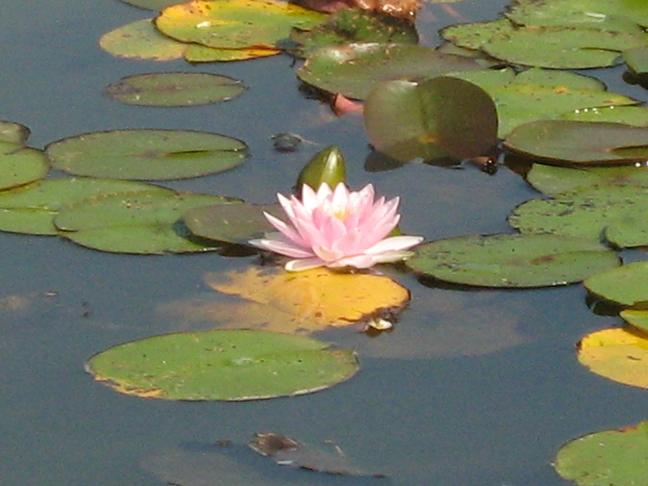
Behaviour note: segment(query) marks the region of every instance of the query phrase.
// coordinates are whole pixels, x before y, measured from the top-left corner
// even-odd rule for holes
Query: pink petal
[[[309,258],[305,259],[292,260],[287,262],[284,268],[288,271],[292,271],[294,272],[307,270],[320,267],[325,265],[325,262],[318,258]]]
[[[289,241],[287,241],[282,238],[280,233],[274,233],[267,235],[269,238],[250,240],[248,243],[253,246],[266,250],[295,258],[306,258],[314,256],[312,252],[304,248],[300,247]]]
[[[384,253],[409,249],[423,241],[423,237],[415,236],[396,236],[387,238],[380,241],[364,252],[371,255],[378,255]]]
[[[357,255],[338,259],[337,261],[327,264],[328,267],[335,268],[339,268],[347,266],[351,266],[357,268],[368,268],[372,266],[376,263],[375,259],[370,255]]]
[[[291,227],[288,224],[266,212],[264,212],[264,215],[270,224],[276,228],[280,232],[290,240],[296,244],[303,247],[308,245],[300,235]]]

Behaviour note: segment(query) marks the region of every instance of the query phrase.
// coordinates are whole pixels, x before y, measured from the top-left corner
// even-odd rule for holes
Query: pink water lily
[[[399,197],[386,201],[383,196],[376,201],[373,187],[370,183],[358,192],[349,191],[343,183],[338,184],[333,191],[325,182],[316,192],[307,185],[303,185],[301,200],[294,196],[288,198],[278,193],[279,201],[288,219],[287,223],[265,212],[265,217],[279,232],[266,234],[264,239],[251,240],[250,244],[259,248],[294,258],[285,265],[286,270],[293,271],[305,270],[323,266],[334,268],[345,267],[367,268],[379,263],[400,261],[410,255],[409,249],[422,241],[422,236],[387,236],[397,225],[401,216],[397,213]]]

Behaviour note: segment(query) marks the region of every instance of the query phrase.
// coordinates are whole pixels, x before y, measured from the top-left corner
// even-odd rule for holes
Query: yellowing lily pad
[[[184,42],[189,42],[217,48],[274,48],[282,40],[288,38],[292,28],[296,27],[304,29],[312,28],[326,19],[324,14],[306,9],[294,4],[272,0],[196,0],[166,7],[155,20],[156,27],[164,34],[174,39]]]
[[[306,394],[327,388],[352,377],[359,368],[353,351],[334,348],[328,344],[308,338],[260,331],[242,330],[213,330],[200,332],[167,334],[118,345],[92,357],[86,367],[96,380],[107,384],[119,392],[140,397],[173,400],[222,400],[233,401],[252,400]]]
[[[580,342],[578,348],[578,359],[582,364],[595,373],[611,380],[628,385],[643,388],[648,388],[648,337],[646,333],[629,328],[612,328],[594,332],[583,338]]]
[[[184,57],[188,62],[195,63],[218,62],[224,62],[239,61],[258,58],[274,56],[283,52],[278,49],[261,48],[241,49],[227,49],[213,48],[195,44],[188,44],[184,53]]]
[[[648,420],[635,425],[616,430],[608,430],[587,435],[574,440],[562,446],[555,460],[555,469],[563,478],[573,481],[579,486],[639,486],[645,484],[648,470],[648,457],[645,452],[648,448]]]
[[[227,274],[207,274],[206,281],[211,287],[221,293],[238,296],[256,305],[250,306],[250,311],[263,313],[265,308],[269,307],[279,311],[285,315],[286,326],[293,329],[302,327],[311,330],[320,330],[329,326],[345,326],[360,321],[382,316],[388,317],[400,311],[409,302],[409,291],[388,277],[366,274],[353,274],[336,272],[323,268],[294,273],[282,271],[264,271],[256,266],[242,272],[231,272]]]

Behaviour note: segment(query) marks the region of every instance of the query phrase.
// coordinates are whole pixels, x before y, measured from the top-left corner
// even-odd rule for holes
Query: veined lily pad
[[[597,331],[583,338],[578,345],[578,358],[579,362],[595,373],[619,383],[642,388],[648,388],[648,335],[632,328],[612,328]],[[604,485],[612,483],[593,483]],[[618,483],[622,484],[633,484],[631,483]]]
[[[528,201],[515,208],[508,219],[509,224],[523,233],[530,234],[544,233],[585,238],[599,241],[603,236],[612,243],[620,247],[642,246],[648,244],[648,223],[642,215],[648,200],[648,187],[636,186],[603,186],[585,190],[560,193],[553,199],[544,200],[536,199]]]
[[[629,324],[634,328],[639,330],[645,333],[648,333],[648,310],[634,309],[626,309],[620,312],[620,316]]]
[[[103,251],[120,253],[151,254],[200,252],[217,250],[218,246],[193,237],[181,220],[183,213],[188,209],[220,203],[224,204],[235,202],[218,196],[188,193],[182,194],[155,191],[98,198],[77,206],[61,211],[54,221],[61,235],[83,246]]]
[[[543,164],[534,164],[527,175],[527,180],[533,187],[547,195],[554,196],[567,191],[586,190],[594,186],[619,186],[628,185],[648,187],[648,168],[631,166],[615,167],[584,167],[572,168],[552,166]]]
[[[328,388],[353,376],[359,368],[353,351],[334,348],[325,343],[305,337],[251,330],[213,330],[211,331],[162,335],[118,345],[94,356],[87,362],[87,369],[97,381],[104,382],[119,392],[140,397],[176,400],[219,400],[236,401],[261,399],[305,394]]]
[[[397,44],[357,43],[341,46],[320,48],[312,52],[297,74],[301,80],[322,90],[332,93],[339,93],[351,98],[364,99],[379,81],[396,80],[408,80],[412,81],[441,75],[449,72],[480,69],[486,66],[475,60],[465,57],[439,53],[434,49],[417,45]]]
[[[364,112],[365,126],[371,143],[380,151],[397,160],[408,161],[419,157],[428,160],[446,157],[467,158],[484,154],[497,143],[497,115],[494,103],[482,89],[469,82],[449,77],[440,77],[427,80],[417,84],[407,81],[392,81],[379,84],[367,97]]]
[[[616,254],[598,243],[586,240],[548,235],[532,235],[500,234],[487,236],[467,236],[435,241],[421,245],[416,248],[414,256],[405,262],[408,267],[426,276],[449,282],[468,285],[492,287],[533,287],[563,285],[580,281],[593,274],[619,265],[619,260]]]
[[[645,482],[646,474],[648,470],[648,458],[645,453],[648,448],[648,420],[634,426],[594,433],[574,440],[562,446],[555,459],[555,469],[563,478],[573,481],[579,486],[623,486],[640,485]]]
[[[195,235],[202,238],[239,244],[246,244],[250,239],[262,237],[264,233],[276,230],[268,222],[263,213],[268,212],[278,217],[284,213],[279,204],[265,205],[242,203],[233,205],[216,205],[191,209],[184,214],[183,219],[190,231]]]
[[[220,62],[239,61],[258,58],[274,56],[282,52],[277,49],[258,48],[246,49],[226,49],[212,48],[195,44],[191,44],[186,47],[184,54],[184,59],[191,63]]]
[[[326,16],[321,13],[309,10],[293,4],[272,0],[196,0],[166,7],[154,21],[160,31],[171,38],[184,42],[190,42],[217,48],[238,48],[261,47],[271,48],[276,47],[278,42],[288,37],[293,26],[308,30],[325,20]]]
[[[87,178],[59,178],[39,181],[28,185],[0,192],[0,230],[10,232],[40,235],[54,235],[59,234],[53,223],[53,219],[61,209],[74,205],[84,200],[98,196],[131,194],[142,191],[166,193],[174,193],[171,190],[140,182]]]
[[[247,155],[247,147],[242,141],[222,135],[204,132],[172,130],[140,130],[119,130],[84,134],[58,141],[47,146],[46,152],[54,167],[76,175],[145,180],[156,179],[161,180],[190,178],[224,171],[241,164]]]
[[[117,57],[145,60],[166,61],[181,59],[187,46],[179,42],[162,35],[155,29],[151,19],[142,19],[117,28],[103,35],[100,39],[99,44],[104,50]]]
[[[591,276],[584,283],[585,287],[592,293],[607,300],[623,306],[628,306],[643,307],[648,305],[648,262],[635,262]]]
[[[529,157],[539,158],[558,165],[572,164],[607,165],[641,162],[648,158],[648,128],[643,128],[614,123],[581,122],[557,120],[547,120],[528,123],[517,127],[506,137],[505,146],[510,150]]]
[[[30,133],[28,128],[20,124],[13,122],[0,120],[0,143],[6,143],[24,145]]]
[[[140,74],[123,78],[117,83],[109,85],[106,89],[108,95],[126,104],[146,106],[183,106],[202,105],[229,100],[243,93],[246,88],[240,81],[226,76],[207,73],[190,73],[178,72],[176,73],[160,73]]]
[[[648,47],[638,47],[633,49],[629,49],[623,52],[623,56],[625,61],[630,68],[633,72],[640,75],[648,73]]]

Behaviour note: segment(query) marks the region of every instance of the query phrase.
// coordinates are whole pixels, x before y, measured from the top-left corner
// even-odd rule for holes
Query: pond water
[[[398,268],[385,270],[411,289],[412,301],[393,332],[374,337],[327,334],[326,338],[359,351],[362,371],[352,380],[323,392],[294,398],[242,403],[191,403],[148,400],[121,395],[92,380],[82,367],[88,357],[114,344],[175,330],[209,328],[213,323],[192,321],[168,311],[169,303],[214,295],[203,282],[204,272],[245,268],[255,257],[225,258],[214,254],[150,257],[115,255],[91,251],[63,240],[1,233],[0,388],[0,481],[2,485],[156,485],[165,483],[146,469],[188,471],[198,479],[200,467],[173,462],[203,451],[217,458],[207,481],[181,484],[377,484],[459,486],[551,486],[569,483],[556,476],[550,463],[562,443],[588,432],[631,424],[646,418],[648,400],[645,391],[613,383],[589,372],[576,362],[575,345],[586,332],[618,324],[618,318],[595,315],[586,305],[586,293],[581,285],[539,290],[468,290],[424,284]],[[356,188],[371,180],[382,194],[402,196],[403,230],[433,239],[467,234],[509,232],[505,217],[513,206],[536,195],[520,176],[503,167],[492,177],[469,165],[459,170],[414,163],[395,170],[384,170],[367,145],[360,118],[349,116],[337,120],[326,106],[301,95],[290,57],[194,67],[180,61],[161,63],[115,59],[97,45],[100,34],[150,14],[115,1],[55,0],[4,0],[0,14],[0,80],[0,118],[18,122],[32,129],[30,145],[37,147],[77,133],[116,128],[179,128],[219,132],[244,139],[253,153],[242,167],[219,175],[166,184],[172,188],[237,196],[253,202],[273,201],[276,191],[288,191],[304,162],[328,144],[339,144],[347,159],[350,184]],[[231,102],[193,108],[171,109],[128,107],[103,96],[103,87],[129,74],[180,70],[222,73],[243,80],[250,90]],[[276,431],[312,444],[332,439],[364,469],[385,473],[388,480],[324,476],[278,467],[242,447],[257,431]],[[435,45],[439,27],[456,21],[438,6],[427,5],[418,22],[423,43]],[[493,19],[505,4],[500,0],[467,1],[453,5],[468,20]],[[274,152],[270,137],[278,132],[296,132],[310,142],[291,155]],[[645,99],[645,90],[624,84],[618,69],[604,73],[609,88]],[[235,444],[222,453],[214,450],[214,443],[225,438]],[[627,252],[626,261],[643,256]]]

